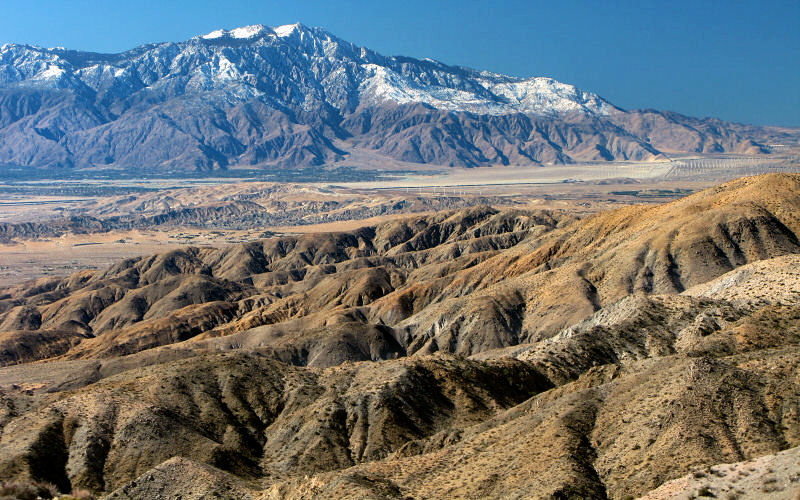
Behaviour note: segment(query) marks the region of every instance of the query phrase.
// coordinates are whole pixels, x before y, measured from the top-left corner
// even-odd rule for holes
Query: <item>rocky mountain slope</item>
[[[770,492],[796,493],[800,469],[790,461],[800,443],[800,176],[774,174],[737,180],[664,205],[628,207],[583,218],[552,211],[495,210],[486,206],[414,217],[347,232],[267,239],[223,248],[194,248],[124,261],[108,269],[33,282],[0,291],[0,410],[0,480],[50,482],[63,491],[82,488],[114,498],[221,496],[225,498],[619,498],[668,492],[752,495],[769,482]],[[773,470],[728,484],[714,479],[715,471],[749,469],[715,464],[772,462]]]
[[[182,42],[149,44],[115,55],[11,44],[0,46],[0,165],[32,167],[130,168],[165,171],[204,170],[242,166],[281,167],[348,161],[349,153],[363,149],[405,162],[466,166],[506,164],[570,163],[575,161],[650,160],[670,152],[728,152],[767,153],[763,142],[795,132],[752,127],[650,110],[626,111],[589,92],[546,78],[517,78],[406,57],[388,57],[345,41],[321,29],[296,24],[272,28],[259,25],[214,32]]]
[[[797,464],[800,460],[800,448],[794,448],[772,455],[766,455],[753,460],[728,464],[722,464],[697,470],[685,477],[671,481],[644,496],[642,500],[673,499],[686,500],[695,497],[699,491],[709,498],[731,496],[739,497],[757,493],[759,498],[780,500],[780,499],[796,497],[800,492],[800,477],[797,472]]]

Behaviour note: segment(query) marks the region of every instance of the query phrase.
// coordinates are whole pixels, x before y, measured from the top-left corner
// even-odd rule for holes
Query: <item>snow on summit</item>
[[[354,105],[349,99],[355,97],[360,105],[423,103],[438,109],[490,115],[517,113],[552,115],[567,113],[604,114],[614,107],[598,96],[548,78],[514,78],[489,72],[448,66],[436,60],[387,57],[340,39],[320,28],[310,28],[297,23],[273,27],[257,24],[229,29],[221,29],[175,44],[157,44],[102,60],[92,60],[92,65],[75,67],[79,57],[64,58],[65,51],[10,44],[2,45],[2,52],[9,54],[0,58],[0,86],[30,86],[59,88],[84,85],[99,91],[119,93],[121,98],[143,89],[171,88],[179,80],[186,80],[187,92],[223,91],[234,102],[268,95],[273,101],[287,99],[280,104],[311,109],[323,102],[336,107]],[[265,90],[276,85],[275,74],[281,74],[279,89]],[[300,31],[302,37],[292,36]]]
[[[265,32],[267,28],[262,25],[252,25],[250,26],[240,27],[229,30],[221,29],[215,30],[205,35],[202,35],[201,38],[206,39],[216,39],[228,36],[238,39],[247,39],[252,38]]]
[[[260,34],[265,31],[265,27],[261,25],[252,25],[250,26],[242,27],[234,29],[230,31],[230,35],[234,38],[242,39],[246,39],[251,38]]]
[[[206,39],[214,39],[219,38],[226,35],[224,34],[228,33],[224,30],[218,29],[220,30],[215,30],[205,35],[202,35],[201,38]]]
[[[270,31],[281,38],[290,36],[294,32],[298,30],[301,25],[298,23],[269,28],[269,27],[259,24],[235,28],[230,30],[218,29],[200,37],[207,40],[219,39],[226,36],[236,39],[248,39],[256,37]]]
[[[300,27],[300,23],[294,23],[296,24],[284,25],[273,28],[273,30],[277,36],[281,37],[285,37],[289,36]]]

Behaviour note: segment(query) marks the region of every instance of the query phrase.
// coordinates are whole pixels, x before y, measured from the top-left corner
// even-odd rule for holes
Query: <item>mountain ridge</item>
[[[627,111],[590,92],[544,77],[519,78],[445,64],[435,60],[383,55],[339,38],[323,29],[296,24],[271,28],[259,25],[216,31],[184,41],[147,44],[115,55],[13,44],[0,46],[0,166],[200,170],[249,166],[272,168],[329,164],[348,160],[349,151],[365,149],[393,159],[414,163],[459,166],[562,164],[583,161],[648,160],[663,158],[664,152],[729,152],[768,153],[763,143],[765,129],[648,110]]]

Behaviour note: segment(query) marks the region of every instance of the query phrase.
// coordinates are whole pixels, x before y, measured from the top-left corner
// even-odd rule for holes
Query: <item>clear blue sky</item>
[[[748,123],[800,126],[800,0],[658,1],[547,1],[517,0],[475,1],[462,0],[282,1],[127,0],[3,0],[0,21],[0,42],[19,42],[115,53],[147,42],[181,40],[217,29],[253,24],[279,25],[296,22],[323,27],[343,38],[386,54],[436,58],[444,62],[520,76],[549,76],[597,93],[624,108],[654,108]]]

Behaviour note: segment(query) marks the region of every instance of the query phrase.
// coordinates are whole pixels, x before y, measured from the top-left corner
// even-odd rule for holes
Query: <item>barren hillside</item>
[[[800,175],[773,174],[737,180],[664,205],[631,206],[582,218],[563,211],[497,209],[481,206],[395,220],[347,232],[276,237],[219,248],[195,247],[122,261],[108,269],[40,280],[0,291],[0,426],[0,480],[50,481],[63,491],[82,488],[118,499],[182,495],[188,491],[231,498],[623,498],[668,490],[698,495],[702,488],[753,496],[761,485],[743,480],[732,486],[686,479],[664,484],[711,466],[787,456],[781,452],[800,446]],[[782,458],[776,459],[787,496],[800,469]]]

